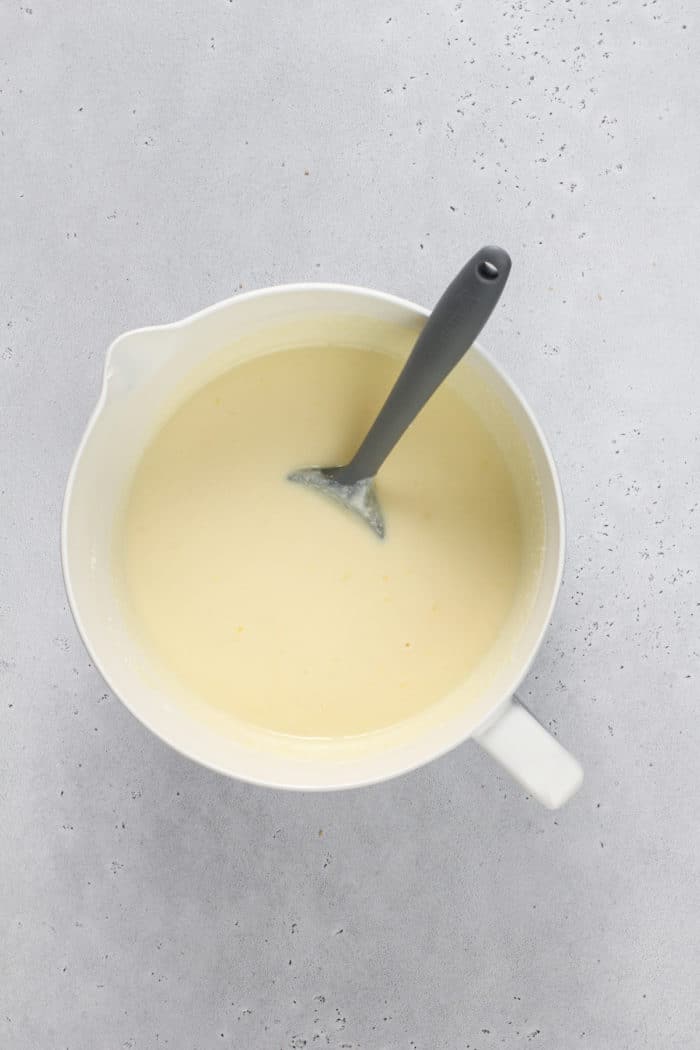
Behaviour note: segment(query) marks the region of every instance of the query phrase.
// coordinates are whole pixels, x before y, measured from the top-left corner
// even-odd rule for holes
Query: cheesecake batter
[[[523,584],[524,547],[521,509],[504,455],[474,409],[450,388],[440,389],[390,456],[378,478],[377,490],[386,520],[386,539],[382,542],[359,518],[318,493],[285,480],[289,471],[300,466],[341,464],[351,457],[399,372],[400,362],[388,355],[350,348],[313,347],[273,353],[236,366],[198,391],[169,418],[146,451],[133,479],[116,552],[133,624],[156,659],[200,703],[267,730],[307,737],[333,737],[372,732],[412,716],[442,698],[474,669],[497,640]]]

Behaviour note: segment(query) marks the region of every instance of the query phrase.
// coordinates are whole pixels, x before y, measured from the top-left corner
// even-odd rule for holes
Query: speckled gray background
[[[0,1041],[3,1050],[301,1050],[490,1050],[497,1047],[684,1050],[698,1046],[698,784],[699,252],[698,21],[690,0],[483,0],[410,3],[280,0],[154,2],[3,0],[0,10],[0,787],[2,795]],[[105,347],[124,328],[174,319],[243,288],[316,277],[372,285],[430,304],[469,253],[485,241],[503,242],[515,257],[511,283],[486,340],[532,401],[554,445],[567,498],[570,537],[565,583],[549,637],[522,694],[586,766],[585,787],[569,806],[553,815],[526,798],[472,744],[394,783],[343,795],[302,797],[247,787],[194,766],[149,736],[106,690],[76,636],[64,599],[58,557],[58,519],[66,471],[97,393]]]

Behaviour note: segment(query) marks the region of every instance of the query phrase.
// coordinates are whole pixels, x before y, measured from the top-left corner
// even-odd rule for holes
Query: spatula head
[[[364,479],[352,484],[343,484],[334,480],[333,473],[336,468],[307,468],[295,471],[288,475],[289,480],[318,490],[351,511],[360,516],[382,540],[385,534],[384,518],[374,489],[374,478]]]

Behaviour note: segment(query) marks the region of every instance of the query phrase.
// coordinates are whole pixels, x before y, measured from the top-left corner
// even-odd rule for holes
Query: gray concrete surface
[[[698,228],[697,12],[689,0],[492,0],[401,3],[192,0],[188,3],[4,0],[0,10],[0,659],[1,924],[0,1045],[7,1050],[279,1050],[322,1047],[370,1050],[489,1050],[500,1047],[685,1050],[698,1046],[698,397]],[[471,745],[398,782],[343,795],[298,797],[232,783],[189,763],[146,734],[104,686],[78,640],[64,599],[58,557],[58,520],[66,472],[97,392],[105,347],[126,327],[174,319],[242,288],[319,278],[373,285],[430,304],[472,249],[491,239],[512,249],[515,272],[486,341],[532,400],[553,443],[566,492],[570,535],[565,584],[548,639],[522,694],[586,766],[586,784],[571,805],[552,815],[529,800]]]

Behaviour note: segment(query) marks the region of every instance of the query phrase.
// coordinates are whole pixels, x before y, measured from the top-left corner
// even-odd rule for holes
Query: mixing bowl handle
[[[475,738],[484,750],[495,759],[534,797],[550,809],[558,809],[580,788],[584,773],[579,763],[539,722],[517,699],[513,698],[486,726],[475,734]]]

